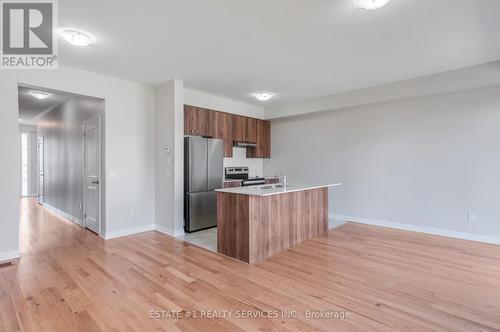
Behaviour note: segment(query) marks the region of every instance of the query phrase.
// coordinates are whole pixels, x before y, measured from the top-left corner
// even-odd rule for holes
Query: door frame
[[[45,138],[44,136],[37,136],[37,181],[37,203],[42,206],[44,205],[44,197],[45,177],[45,173],[44,175],[45,169],[45,148],[44,144]],[[40,186],[42,174],[43,170],[43,187]],[[42,197],[42,200],[39,198]]]
[[[97,116],[85,121],[82,128],[84,140],[83,141],[83,149],[84,158],[83,177],[83,227],[88,229],[86,223],[87,218],[86,217],[86,193],[87,163],[87,159],[85,127],[87,123],[97,120],[98,124],[97,123],[98,146],[97,150],[98,165],[97,169],[99,185],[98,183],[98,214],[99,218],[98,225],[98,236],[101,236],[102,226],[102,183],[103,185],[102,176],[102,147],[101,116],[99,113]]]

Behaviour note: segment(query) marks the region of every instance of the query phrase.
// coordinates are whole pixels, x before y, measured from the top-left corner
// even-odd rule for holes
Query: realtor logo
[[[5,0],[1,0],[1,17],[2,21],[1,28],[2,44],[1,59],[1,69],[46,69],[57,68],[57,38],[55,38],[55,32],[57,16],[57,3],[53,0],[38,1],[34,0],[28,2],[24,1]]]

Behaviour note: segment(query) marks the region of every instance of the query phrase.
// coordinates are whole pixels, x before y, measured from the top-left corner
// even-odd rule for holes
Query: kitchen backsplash
[[[224,158],[224,167],[245,167],[245,166],[249,167],[249,177],[263,177],[263,159],[246,158],[246,148],[241,148],[233,147],[233,158]]]

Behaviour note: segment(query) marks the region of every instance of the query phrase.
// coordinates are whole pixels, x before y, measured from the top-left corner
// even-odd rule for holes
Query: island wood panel
[[[293,235],[296,236],[295,244],[326,233],[328,230],[328,188],[320,188],[322,189],[310,190],[301,192],[302,194],[297,196],[297,232]]]
[[[328,188],[323,188],[266,196],[255,196],[226,193],[218,193],[218,252],[223,254],[252,264],[262,261],[279,253],[296,244],[311,238],[326,234],[328,230]]]
[[[298,193],[291,193],[269,196],[252,196],[250,200],[249,212],[250,216],[249,233],[250,233],[249,248],[249,263],[255,263],[275,255],[288,248],[295,243],[295,233],[297,230],[297,219],[296,206]]]
[[[251,196],[219,193],[217,195],[217,249],[219,253],[247,262],[249,261],[249,197]]]

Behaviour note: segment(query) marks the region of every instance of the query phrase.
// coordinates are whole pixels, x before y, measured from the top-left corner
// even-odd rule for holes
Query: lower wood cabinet
[[[223,187],[226,188],[231,188],[242,187],[242,181],[226,181],[223,183]]]

